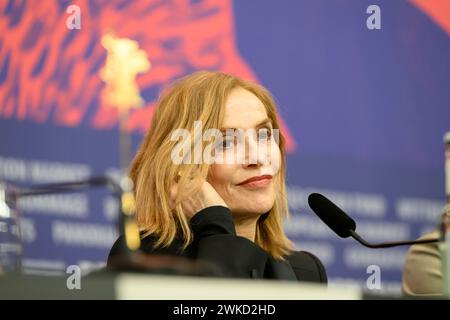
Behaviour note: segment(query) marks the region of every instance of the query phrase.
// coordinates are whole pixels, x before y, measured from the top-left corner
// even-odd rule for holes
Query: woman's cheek
[[[227,169],[227,165],[221,164],[213,164],[210,168],[210,173],[208,176],[207,180],[216,190],[217,192],[219,188],[222,191],[229,181],[229,173]]]
[[[273,144],[270,149],[269,157],[270,161],[269,162],[270,166],[269,166],[271,171],[270,174],[275,175],[280,171],[281,165],[281,153],[279,148],[277,144]]]

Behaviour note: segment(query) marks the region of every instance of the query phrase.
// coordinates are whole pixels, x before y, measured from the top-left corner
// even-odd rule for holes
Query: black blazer
[[[327,283],[327,277],[326,272],[320,260],[311,253],[304,251],[295,251],[283,261],[276,260],[260,247],[246,238],[236,235],[235,229],[230,210],[222,206],[214,206],[203,209],[191,219],[190,223],[194,236],[194,240],[185,250],[181,250],[182,242],[178,237],[170,246],[154,248],[155,238],[151,236],[144,237],[141,242],[141,251],[151,254],[178,256],[203,261],[215,266],[222,277],[290,280],[310,282]],[[113,260],[120,252],[123,245],[123,239],[121,236],[113,245],[108,258],[108,266],[112,265]]]

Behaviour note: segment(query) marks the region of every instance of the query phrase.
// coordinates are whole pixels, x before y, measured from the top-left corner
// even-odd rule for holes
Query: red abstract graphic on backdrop
[[[52,122],[62,126],[75,127],[85,123],[96,129],[110,129],[118,125],[117,110],[106,105],[99,96],[104,84],[98,75],[106,60],[106,53],[100,42],[103,35],[112,31],[116,36],[136,40],[147,54],[152,66],[150,72],[138,75],[137,82],[146,107],[133,111],[126,126],[130,131],[145,133],[151,121],[158,92],[165,85],[174,79],[200,69],[217,70],[237,75],[246,79],[258,80],[249,66],[240,56],[236,46],[234,20],[231,1],[215,0],[195,2],[185,0],[165,1],[135,1],[83,0],[70,2],[62,1],[11,1],[0,1],[0,118],[26,120],[41,123]],[[73,3],[81,8],[81,29],[69,30],[66,26],[66,7]],[[285,124],[281,119],[282,131],[287,141],[288,151],[292,151],[296,146]]]
[[[446,0],[432,0],[434,1],[426,0],[410,0],[414,5],[427,15],[439,26],[450,36],[450,1]]]

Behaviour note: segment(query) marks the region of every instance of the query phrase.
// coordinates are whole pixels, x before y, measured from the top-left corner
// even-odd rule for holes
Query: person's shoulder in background
[[[404,294],[408,296],[439,296],[443,294],[442,279],[442,263],[440,254],[437,243],[431,243],[427,244],[418,244],[412,245],[406,255],[402,278],[402,289]],[[439,238],[439,230],[432,231],[434,232],[426,234],[418,239]]]
[[[312,254],[306,251],[295,251],[287,257],[287,260],[291,266],[296,276],[298,281],[307,282],[315,282],[320,283],[327,284],[328,281],[326,271],[322,263],[319,258]]]

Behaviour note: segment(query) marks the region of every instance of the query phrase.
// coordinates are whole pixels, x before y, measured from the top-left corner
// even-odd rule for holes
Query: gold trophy
[[[151,64],[145,51],[139,48],[138,42],[130,39],[117,37],[109,32],[102,37],[101,42],[102,46],[107,50],[107,56],[105,66],[101,69],[100,74],[102,79],[106,84],[101,93],[102,100],[110,107],[117,108],[119,119],[119,142],[120,164],[122,174],[121,185],[123,192],[121,199],[121,204],[123,215],[123,225],[121,229],[125,238],[126,246],[130,251],[134,251],[138,249],[140,245],[140,240],[138,228],[134,218],[135,210],[135,204],[133,192],[133,184],[126,174],[130,162],[131,144],[131,136],[126,130],[126,125],[131,109],[142,107],[144,105],[144,101],[140,95],[139,88],[136,82],[136,76],[140,73],[149,72]]]

